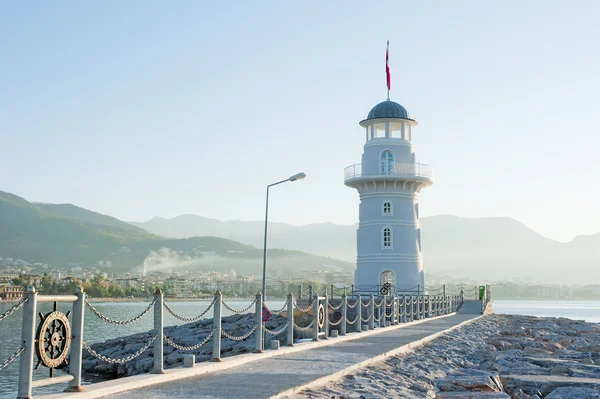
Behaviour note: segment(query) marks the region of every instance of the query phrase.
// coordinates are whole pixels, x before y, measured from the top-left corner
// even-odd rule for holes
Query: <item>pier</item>
[[[211,310],[213,315],[211,334],[198,337],[198,342],[189,347],[164,334],[164,312],[182,320],[159,290],[143,312],[130,320],[112,320],[101,314],[86,299],[81,289],[73,295],[53,296],[38,295],[31,287],[16,308],[23,306],[22,346],[12,360],[20,357],[19,398],[33,397],[33,388],[60,383],[70,384],[66,391],[38,397],[49,399],[66,398],[94,398],[121,393],[119,397],[162,397],[173,394],[189,397],[200,391],[206,397],[273,397],[341,375],[353,369],[418,346],[453,328],[477,318],[491,306],[490,287],[466,294],[463,289],[453,291],[443,288],[440,295],[428,295],[425,289],[415,296],[389,291],[384,295],[343,294],[337,298],[313,293],[308,298],[296,298],[290,293],[282,309],[268,309],[260,294],[244,309],[233,309],[218,291],[211,304],[196,317],[183,320],[190,322],[204,318]],[[154,314],[154,330],[148,333],[148,342],[137,351],[123,358],[112,358],[96,352],[83,341],[85,308],[92,317],[98,317],[106,322],[126,327],[148,314]],[[82,386],[82,354],[84,349],[103,362],[120,364],[132,361],[146,351],[153,351],[153,361],[150,373]],[[194,363],[193,355],[182,354],[185,366],[165,370],[163,349],[168,344],[182,352],[193,351],[203,346],[212,348],[212,362]],[[243,335],[234,335],[222,327],[222,311],[224,307],[235,313],[253,314],[254,325]],[[235,341],[253,340],[254,352],[225,358],[220,357],[223,338]],[[32,380],[35,353],[40,364],[50,369],[50,379]],[[55,302],[55,311],[42,315],[42,320],[37,324],[36,304],[42,302]],[[69,358],[69,374],[55,377],[52,371]],[[268,329],[265,322],[273,315],[278,315],[281,325]],[[56,303],[72,303],[72,310],[65,314],[56,309]]]

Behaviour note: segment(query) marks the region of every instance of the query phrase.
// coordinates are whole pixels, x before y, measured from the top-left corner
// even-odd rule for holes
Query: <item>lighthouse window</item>
[[[383,215],[386,216],[391,216],[392,212],[391,202],[384,202],[383,205]]]
[[[384,228],[383,231],[383,248],[391,248],[392,244],[392,233],[390,228]]]
[[[384,175],[392,175],[394,170],[394,155],[391,150],[386,150],[381,153],[381,174]]]

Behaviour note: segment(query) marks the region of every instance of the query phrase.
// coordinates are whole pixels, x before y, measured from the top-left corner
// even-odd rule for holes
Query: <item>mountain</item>
[[[16,195],[0,191],[0,257],[11,257],[63,266],[73,262],[85,265],[95,264],[100,260],[109,260],[121,269],[141,268],[144,262],[154,268],[173,268],[177,267],[219,269],[233,268],[240,272],[256,272],[261,270],[263,253],[261,249],[222,238],[206,236],[178,239],[162,237],[114,218],[68,204],[57,205],[31,203]],[[269,251],[270,270],[288,274],[298,268],[314,270],[328,264],[347,271],[353,270],[354,264],[320,256],[315,256],[298,251],[274,249]]]
[[[600,233],[592,236],[581,236],[566,244],[546,238],[519,222],[510,218],[465,218],[448,215],[421,218],[424,262],[426,273],[433,273],[439,276],[492,280],[508,280],[565,283],[586,283],[600,275],[597,269],[600,264]],[[356,225],[337,225],[330,223],[312,224],[298,227],[280,223],[269,223],[268,247],[282,247],[352,261],[356,259]],[[264,224],[260,221],[222,221],[191,215],[183,215],[172,219],[154,218],[147,222],[132,224],[157,234],[174,237],[182,237],[204,234],[229,238],[249,245],[262,246]]]

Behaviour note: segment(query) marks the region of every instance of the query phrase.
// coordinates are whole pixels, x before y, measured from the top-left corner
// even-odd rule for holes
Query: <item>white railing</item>
[[[434,171],[432,167],[428,165],[420,163],[396,162],[391,165],[386,165],[378,163],[354,164],[345,168],[344,173],[344,180],[346,181],[357,178],[374,176],[407,177],[415,177],[434,181]]]
[[[212,341],[212,360],[221,361],[221,338],[237,341],[245,340],[254,335],[254,352],[262,352],[265,346],[266,335],[271,335],[273,339],[284,339],[289,346],[293,346],[296,338],[309,337],[315,341],[368,330],[456,312],[463,302],[464,296],[462,288],[448,293],[444,285],[436,295],[427,295],[419,292],[415,295],[400,295],[389,292],[388,296],[379,291],[376,295],[346,295],[346,289],[339,299],[333,299],[333,286],[331,296],[315,294],[309,285],[309,295],[305,300],[305,306],[299,306],[294,295],[288,294],[286,302],[281,309],[272,311],[268,309],[260,293],[245,309],[235,309],[223,301],[221,292],[216,292],[213,300],[199,316],[192,318],[181,317],[164,299],[163,293],[157,289],[153,299],[140,314],[128,320],[113,320],[102,314],[86,300],[86,295],[80,287],[74,295],[39,295],[32,286],[28,288],[22,301],[0,316],[0,321],[23,306],[22,346],[8,359],[1,364],[0,371],[19,356],[21,361],[18,386],[18,397],[31,397],[33,388],[52,384],[69,382],[68,391],[79,392],[85,389],[81,386],[83,350],[104,362],[121,364],[132,360],[148,350],[153,350],[152,373],[164,373],[163,345],[170,345],[181,351],[194,351]],[[136,322],[146,315],[154,314],[154,329],[148,333],[146,342],[138,351],[122,358],[112,358],[97,352],[83,340],[84,324],[84,312],[86,307],[96,316],[105,322],[124,327]],[[210,332],[199,332],[196,343],[188,346],[177,343],[176,338],[165,335],[163,309],[179,320],[189,321],[201,319],[212,309],[213,322]],[[57,361],[53,348],[50,357],[37,355],[43,365],[52,369],[58,367],[70,351],[70,366],[68,375],[33,381],[34,356],[36,343],[45,336],[44,326],[50,329],[52,343],[60,355]],[[222,307],[236,314],[250,314],[255,322],[241,335],[232,335],[233,331],[226,331],[222,325]],[[72,326],[69,325],[68,316],[56,310],[44,316],[43,326],[36,328],[36,305],[43,302],[72,302]],[[271,314],[278,315],[269,329],[265,323],[270,320]],[[302,300],[302,287],[300,286],[298,300]],[[491,300],[488,285],[486,301]],[[67,344],[62,343],[67,338]]]

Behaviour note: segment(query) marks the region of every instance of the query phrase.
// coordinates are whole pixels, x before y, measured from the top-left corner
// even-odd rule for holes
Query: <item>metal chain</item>
[[[1,364],[0,365],[0,371],[7,367],[11,362],[15,360],[25,349],[26,348],[22,347],[15,352],[6,360]]]
[[[230,307],[226,302],[222,301],[223,306],[230,311],[236,314],[244,314],[248,312],[256,302],[256,298],[248,307],[242,310],[237,310]]]
[[[374,299],[372,297],[365,305],[362,301],[361,299],[361,306],[363,307],[367,307],[372,303],[370,302]]]
[[[176,348],[177,349],[185,351],[192,351],[197,349],[206,344],[212,337],[214,333],[215,329],[213,328],[210,333],[204,340],[199,343],[195,345],[189,346],[184,346],[177,344],[169,339],[166,335],[163,334],[163,337],[166,343]]]
[[[110,358],[100,354],[96,352],[84,342],[82,342],[83,348],[89,352],[93,356],[99,359],[108,363],[117,364],[122,364],[134,359],[139,356],[149,348],[154,342],[158,336],[156,333],[152,338],[147,344],[138,351],[131,355],[127,357],[120,359]]]
[[[342,320],[342,319],[338,320],[337,322],[333,322],[329,320],[328,322],[330,326],[336,326],[340,324]]]
[[[309,312],[313,307],[315,303],[318,298],[319,297],[315,297],[315,298],[312,303],[308,307],[304,308],[299,307],[296,301],[296,310],[297,308],[300,312],[305,313]]]
[[[366,319],[362,317],[362,314],[361,317],[361,321],[364,322],[369,322],[369,318],[366,318]]]
[[[383,314],[382,312],[379,316],[379,318],[375,318],[374,316],[374,321],[376,322],[380,322],[383,316]]]
[[[223,337],[236,341],[241,341],[246,339],[256,330],[257,326],[256,324],[249,332],[242,336],[237,337],[235,336],[229,335],[226,331],[222,330],[221,332]]]
[[[381,307],[383,303],[384,299],[381,299],[381,300],[378,305],[376,302],[374,306],[377,307]]]
[[[336,310],[340,309],[343,303],[344,302],[340,302],[340,304],[336,307],[332,306],[331,303],[328,302],[328,306],[330,309],[335,311]]]
[[[287,307],[289,303],[290,299],[291,298],[288,298],[285,303],[280,310],[274,311],[275,310],[270,310],[270,313],[273,315],[278,315],[282,313]]]
[[[0,321],[9,316],[21,307],[28,299],[26,298],[22,298],[20,301],[11,308],[3,313],[4,314],[0,315]],[[1,371],[1,367],[0,369]]]
[[[347,307],[350,309],[352,309],[356,307],[358,303],[358,300],[355,300],[354,305],[350,305],[348,300],[347,303]]]
[[[110,324],[119,325],[121,326],[126,325],[133,323],[137,321],[147,313],[154,305],[157,301],[156,297],[147,307],[144,311],[135,317],[131,319],[122,321],[114,320],[107,317],[102,314],[89,303],[87,299],[85,301],[86,306],[98,317],[104,321]]]
[[[287,329],[288,325],[289,325],[289,321],[288,320],[284,326],[283,326],[278,330],[272,330],[274,331],[269,330],[265,325],[264,328],[266,332],[267,333],[275,336],[280,334]]]
[[[351,325],[356,323],[358,319],[359,315],[357,314],[355,318],[352,322],[348,321],[347,322],[348,324],[352,324]]]
[[[199,315],[194,317],[189,318],[181,316],[178,314],[172,309],[169,306],[166,302],[162,302],[166,310],[174,317],[182,321],[187,322],[193,322],[199,320],[206,315],[211,308],[212,308],[216,301],[216,299],[214,299],[210,305]]]
[[[294,323],[294,328],[300,331],[308,331],[313,328],[314,323],[314,319],[310,324],[304,327],[301,327],[297,325]]]

